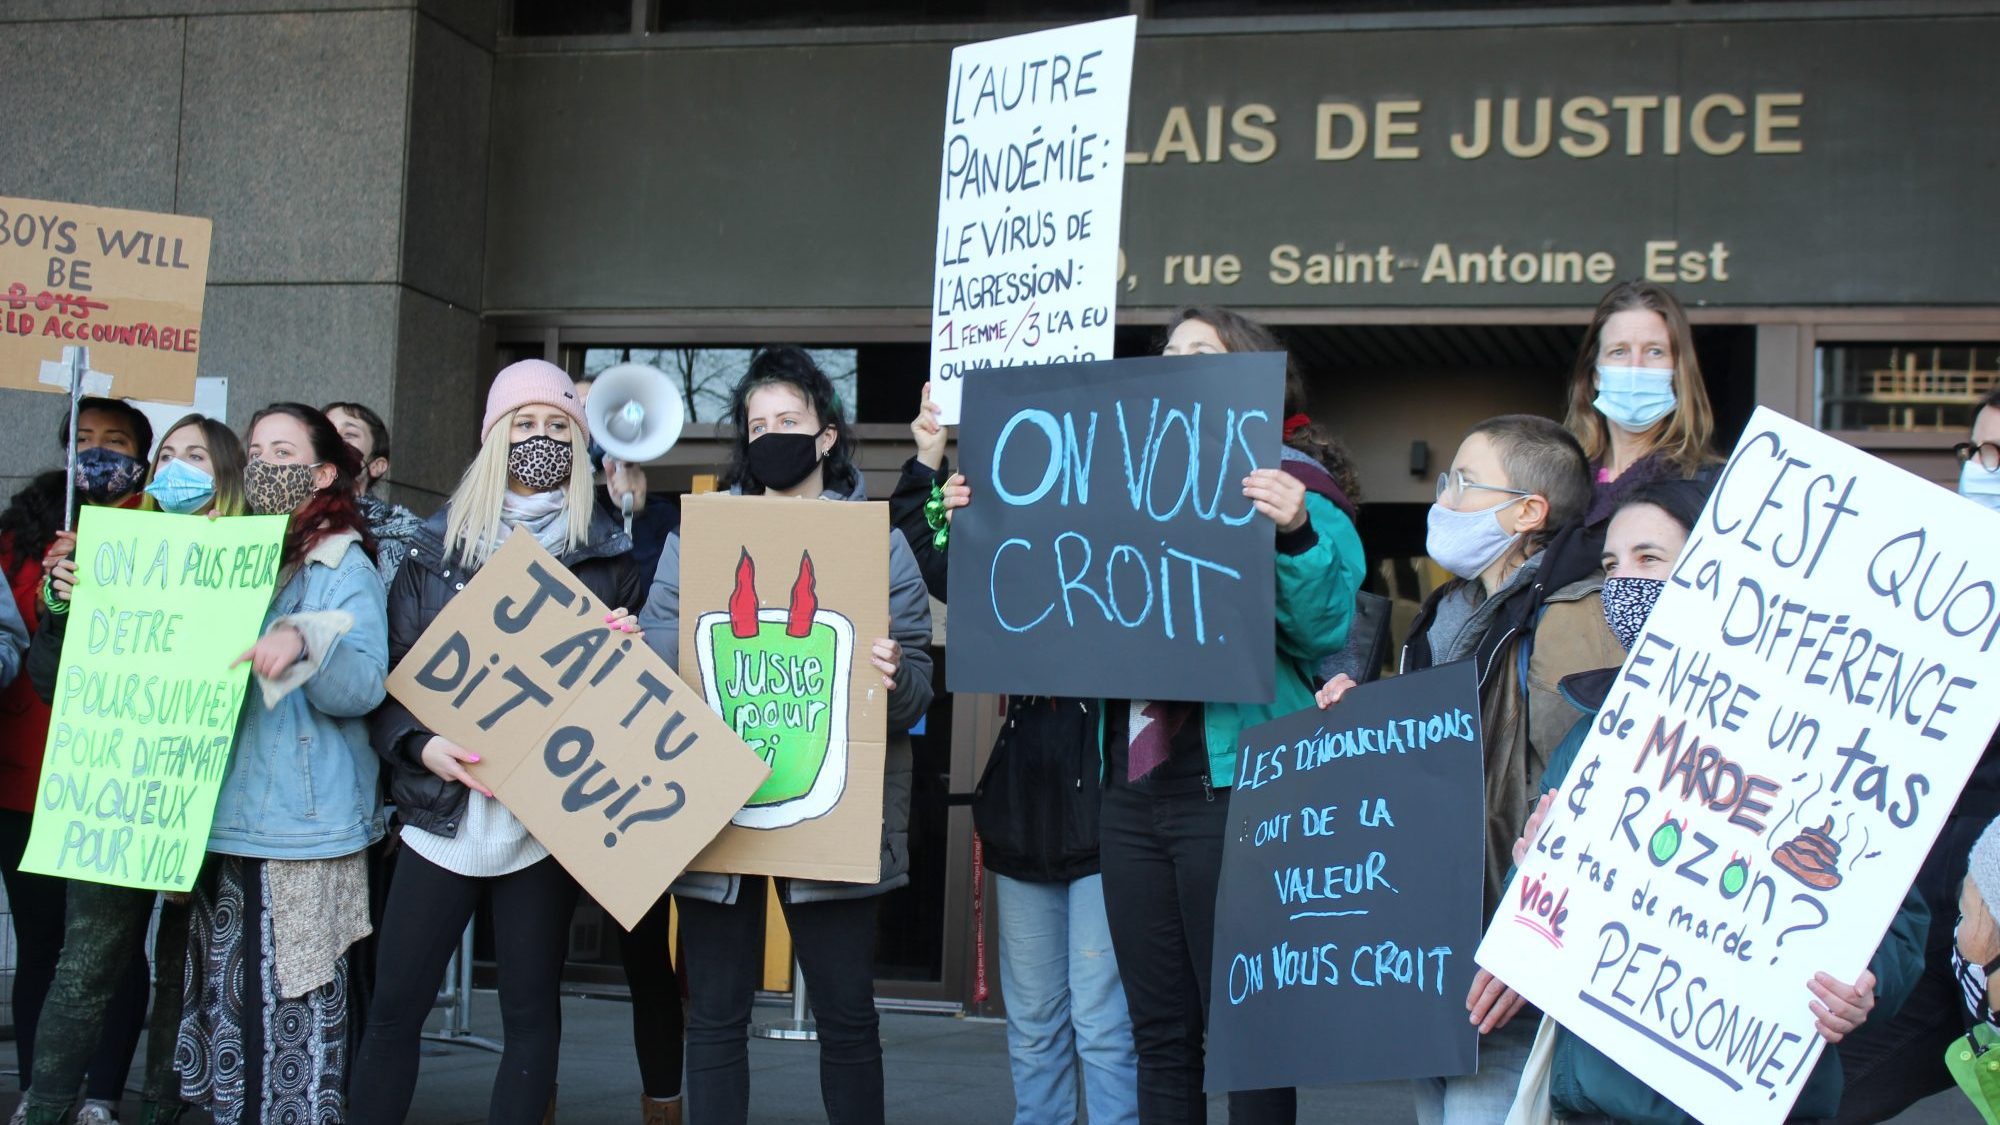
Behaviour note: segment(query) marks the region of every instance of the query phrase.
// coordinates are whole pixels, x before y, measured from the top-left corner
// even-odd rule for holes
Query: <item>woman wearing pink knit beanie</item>
[[[419,1066],[419,1040],[439,979],[480,896],[491,894],[502,997],[505,1046],[486,1119],[497,1125],[534,1125],[553,1109],[561,1026],[558,985],[579,888],[539,841],[464,768],[493,747],[459,746],[429,731],[392,697],[370,718],[373,745],[385,761],[406,845],[395,869],[382,922],[374,992],[365,1034],[354,1065],[347,1119],[353,1125],[396,1125],[407,1113]],[[603,606],[638,606],[645,588],[621,526],[594,504],[586,416],[574,384],[559,367],[528,359],[501,370],[489,391],[479,451],[445,507],[419,531],[389,593],[390,660],[398,663],[444,607],[510,535],[530,534],[584,583]],[[637,633],[634,615],[621,607],[604,618],[614,629]]]

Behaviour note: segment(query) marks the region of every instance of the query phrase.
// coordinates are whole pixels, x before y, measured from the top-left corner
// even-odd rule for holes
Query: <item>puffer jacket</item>
[[[455,836],[468,801],[468,790],[460,783],[439,778],[422,763],[421,750],[432,734],[401,702],[391,697],[369,719],[373,746],[389,769],[389,792],[401,821],[442,838]],[[411,542],[388,597],[389,655],[392,665],[402,660],[443,608],[475,575],[455,557],[446,558],[444,541],[449,505],[424,523]],[[643,592],[643,583],[631,560],[631,545],[619,522],[601,510],[594,510],[585,543],[559,560],[608,607],[634,607]]]
[[[378,794],[379,764],[369,748],[365,718],[383,699],[387,669],[385,597],[373,563],[353,532],[330,535],[308,552],[303,563],[278,591],[267,614],[265,631],[288,624],[306,637],[306,656],[275,681],[261,681],[247,696],[238,722],[234,751],[218,797],[209,846],[211,852],[264,859],[297,860],[337,858],[363,850],[384,833]]]
[[[785,901],[795,903],[861,898],[885,893],[909,882],[908,831],[913,769],[912,745],[907,732],[927,711],[933,699],[929,597],[916,560],[900,532],[891,527],[889,562],[890,636],[902,646],[901,662],[888,701],[880,880],[872,884],[851,884],[792,878],[775,882]],[[679,669],[679,571],[681,536],[678,528],[668,536],[640,619],[646,641],[673,667]],[[688,870],[671,886],[671,893],[710,902],[734,904],[741,889],[741,876]],[[822,501],[866,501],[865,491],[858,480],[825,490]]]
[[[1518,839],[1540,790],[1534,786],[1574,719],[1574,711],[1559,695],[1558,684],[1570,674],[1622,662],[1624,653],[1603,619],[1600,572],[1546,592],[1539,560],[1533,573],[1507,590],[1472,653],[1481,696],[1486,820],[1485,886],[1482,919],[1490,921],[1506,885],[1513,843]],[[1414,672],[1434,666],[1427,634],[1441,600],[1465,587],[1465,580],[1456,580],[1434,591],[1419,611],[1403,650],[1399,672]]]
[[[1598,1115],[1633,1125],[1694,1125],[1694,1118],[1578,1036],[1558,1026],[1551,1065],[1550,1092],[1552,1106],[1563,1116]],[[1892,1019],[1921,976],[1931,912],[1919,892],[1910,890],[1868,966],[1876,978],[1876,1006],[1869,1014],[1870,1023]],[[1575,673],[1561,681],[1560,691],[1574,725],[1551,756],[1536,791],[1559,788],[1567,776],[1619,671],[1617,667]],[[1787,1120],[1810,1121],[1833,1118],[1838,1112],[1845,1078],[1839,1050],[1825,1049],[1804,1084]]]

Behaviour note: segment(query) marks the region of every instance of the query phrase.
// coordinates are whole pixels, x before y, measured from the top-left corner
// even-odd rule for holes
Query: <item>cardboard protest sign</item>
[[[85,506],[78,517],[77,571],[30,838],[20,866],[30,872],[145,889],[186,892],[200,869],[250,675],[248,665],[230,666],[259,636],[276,587],[285,517],[240,517],[221,520]]]
[[[530,536],[514,534],[443,610],[390,675],[387,689],[434,733],[481,754],[482,762],[468,767],[604,908],[630,930],[763,779],[767,771],[644,641],[606,626],[607,607]]]
[[[1117,288],[1121,271],[1119,242],[1125,145],[1136,19],[1128,16],[963,46],[953,51],[942,156],[931,354],[931,392],[947,425],[959,423],[962,380],[973,370],[1112,356]]]
[[[873,641],[889,635],[887,505],[711,494],[684,498],[681,524],[679,657],[683,678],[700,687],[709,705],[771,769],[769,776],[693,866],[697,870],[872,883],[880,878],[888,692],[869,658]]]
[[[182,403],[193,402],[211,231],[209,219],[0,196],[0,387],[66,393],[67,377],[44,376],[42,364],[60,362],[64,346],[88,347],[91,370],[102,374],[85,382],[84,393]]]
[[[1482,930],[1483,762],[1477,682],[1470,662],[1459,662],[1356,688],[1331,710],[1307,709],[1253,728],[1242,734],[1217,899],[1205,1087],[1212,1092],[1467,1074],[1477,1069],[1477,1031],[1467,1020],[1464,999],[1476,969],[1470,956]],[[1366,1034],[1327,1038],[1326,1028],[1366,1028]]]
[[[1146,358],[1044,366],[971,382],[958,447],[974,501],[956,514],[951,533],[950,605],[955,642],[949,675],[953,691],[1173,700],[1268,702],[1274,695],[1274,527],[1242,494],[1242,479],[1254,469],[1279,464],[1285,356],[1277,353]]]
[[[1866,967],[2000,715],[2000,569],[1993,556],[2000,516],[1766,409],[1752,417],[1566,780],[1479,949],[1477,962],[1697,1119],[1759,1125],[1783,1121],[1822,1050],[1805,982],[1818,970],[1850,982]]]

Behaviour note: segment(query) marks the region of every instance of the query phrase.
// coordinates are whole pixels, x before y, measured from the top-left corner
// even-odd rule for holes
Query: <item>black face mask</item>
[[[747,449],[748,469],[754,480],[768,490],[785,490],[795,486],[807,478],[821,459],[815,442],[819,434],[768,432],[749,442]]]

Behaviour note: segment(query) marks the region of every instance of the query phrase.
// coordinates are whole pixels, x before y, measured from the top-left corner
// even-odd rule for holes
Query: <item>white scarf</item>
[[[550,553],[560,558],[568,552],[569,526],[567,515],[567,493],[559,489],[522,496],[510,491],[504,495],[501,515],[502,540],[516,528],[525,528]]]

